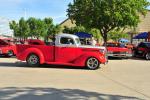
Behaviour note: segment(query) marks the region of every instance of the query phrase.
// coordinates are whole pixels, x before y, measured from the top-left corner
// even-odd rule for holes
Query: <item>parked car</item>
[[[104,47],[89,46],[85,46],[81,45],[79,38],[77,36],[68,34],[60,34],[55,37],[54,45],[53,46],[51,42],[49,45],[44,44],[44,42],[39,40],[32,40],[32,44],[30,39],[30,44],[21,44],[17,45],[17,59],[21,60],[22,61],[26,61],[29,66],[38,66],[45,63],[48,64],[67,65],[71,66],[86,67],[93,70],[99,68],[99,65],[107,63],[106,50],[106,48]],[[37,43],[33,42],[36,41]]]
[[[125,48],[125,45],[120,43],[112,42],[109,43],[108,42],[106,48],[107,46],[107,56],[109,57],[113,57],[126,58],[132,57],[132,50],[127,48],[126,46]]]
[[[10,57],[16,54],[16,46],[13,44],[9,42],[2,39],[0,39],[0,55],[4,55],[5,56]]]
[[[150,60],[150,42],[141,42],[135,49],[134,47],[133,53],[134,51],[134,56],[138,57],[142,57],[146,59],[146,60]]]

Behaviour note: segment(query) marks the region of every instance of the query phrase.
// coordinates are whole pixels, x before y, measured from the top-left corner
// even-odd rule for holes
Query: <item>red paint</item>
[[[135,55],[135,56],[144,57],[146,57],[144,56],[148,53],[150,53],[150,42],[142,42],[136,47],[135,47],[133,51],[134,51]]]
[[[77,66],[81,66],[81,67],[85,66],[85,64],[86,60],[90,57],[94,57],[98,59],[101,64],[107,63],[106,62],[107,60],[105,56],[105,53],[101,53],[99,48],[90,48],[74,47],[65,47],[45,45],[32,45],[28,44],[30,45],[17,45],[17,59],[24,61],[26,61],[27,57],[32,53],[36,54],[40,59],[40,64],[46,63],[47,64],[57,64],[66,65]],[[54,52],[54,47],[55,49],[55,55]]]
[[[121,46],[121,44],[119,43],[107,43],[107,46],[108,56],[113,57],[131,57],[132,55],[132,50],[125,47],[126,46]]]
[[[5,41],[6,40],[0,39],[0,55],[7,55],[8,53],[8,51],[13,51],[14,55],[16,54],[16,46],[15,45]]]

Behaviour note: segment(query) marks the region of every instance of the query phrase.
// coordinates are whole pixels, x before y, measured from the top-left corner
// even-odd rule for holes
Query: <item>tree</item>
[[[35,38],[44,37],[46,33],[45,27],[46,29],[46,26],[43,20],[39,19],[37,19],[32,17],[28,19],[27,22],[30,28],[30,34],[28,34],[32,37],[37,37]]]
[[[94,28],[92,28],[89,33],[91,33],[95,38],[100,39],[101,37],[100,31],[98,29]]]
[[[30,32],[30,29],[28,23],[23,19],[25,18],[21,18],[19,21],[19,31],[20,37],[21,35],[24,39],[27,38]]]
[[[14,32],[14,36],[17,37],[19,37],[21,39],[25,39],[29,37],[33,38],[32,37],[39,39],[37,38],[42,37],[46,40],[48,40],[48,37],[51,35],[59,33],[61,30],[61,29],[60,25],[55,25],[53,24],[53,20],[50,18],[46,18],[42,20],[43,19],[37,19],[33,17],[28,18],[30,19],[24,20],[24,18],[22,18],[18,21],[20,22],[13,21],[9,23],[11,30],[12,28]]]
[[[70,27],[65,26],[63,30],[63,33],[66,33],[73,34],[77,32],[87,32],[87,30],[82,26],[77,26],[69,28]]]
[[[95,38],[100,39],[101,37],[101,35],[99,29],[94,28],[90,29],[86,29],[86,28],[80,25],[80,26],[71,27],[71,28],[65,26],[63,30],[63,33],[66,33],[73,34],[77,32],[85,32],[93,35]]]
[[[18,23],[17,23],[14,21],[13,21],[9,23],[10,27],[10,30],[11,28],[14,32],[14,36],[16,37],[19,37],[20,36],[19,31],[19,27]]]
[[[125,33],[121,31],[117,30],[118,31],[110,31],[108,35],[108,39],[111,39],[117,42],[120,38],[125,38],[129,39],[129,34]]]
[[[69,4],[67,9],[68,15],[71,20],[75,20],[76,24],[84,26],[86,28],[95,28],[99,29],[101,34],[103,38],[105,43],[107,42],[107,34],[111,31],[115,29],[118,29],[130,27],[136,27],[137,25],[140,21],[139,17],[141,13],[141,15],[145,15],[147,11],[147,9],[145,9],[149,6],[149,2],[146,0],[74,0],[74,2]]]

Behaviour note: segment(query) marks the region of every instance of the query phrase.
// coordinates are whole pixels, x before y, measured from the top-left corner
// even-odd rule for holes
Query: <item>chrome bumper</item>
[[[109,58],[110,57],[132,57],[132,54],[107,54]]]

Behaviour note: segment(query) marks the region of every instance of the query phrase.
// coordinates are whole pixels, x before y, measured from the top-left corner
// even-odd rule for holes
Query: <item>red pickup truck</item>
[[[59,34],[55,37],[55,41],[54,44],[48,45],[46,45],[43,41],[37,40],[31,40],[29,44],[23,44],[17,45],[17,59],[18,59],[22,61],[26,61],[29,66],[38,66],[41,64],[50,64],[65,65],[83,67],[87,66],[86,67],[93,70],[99,68],[99,65],[107,63],[106,51],[105,47],[87,46],[82,46],[78,37],[74,35],[68,34]]]
[[[115,43],[111,42],[112,43],[107,43],[107,47],[108,55],[107,53],[108,57],[114,57],[123,58],[127,58],[132,57],[132,50],[126,47],[125,46],[125,45],[119,43]]]
[[[16,54],[16,46],[15,45],[10,43],[3,39],[0,39],[0,55],[4,55],[5,56],[10,57]]]

